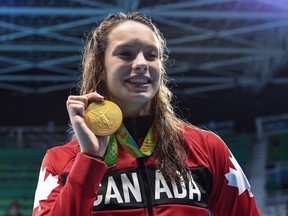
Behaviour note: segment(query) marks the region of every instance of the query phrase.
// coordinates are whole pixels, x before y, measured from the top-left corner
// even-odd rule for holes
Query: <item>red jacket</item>
[[[187,145],[188,165],[191,171],[192,180],[180,186],[167,181],[159,171],[155,170],[153,155],[149,157],[137,159],[131,157],[119,146],[119,158],[116,166],[108,169],[105,163],[94,158],[80,153],[80,149],[77,140],[71,142],[65,145],[48,150],[42,162],[34,203],[33,216],[80,216],[121,215],[125,216],[146,215],[157,215],[161,216],[180,215],[207,216],[209,212],[216,216],[256,216],[260,215],[255,203],[255,199],[250,186],[242,170],[228,148],[218,136],[211,132],[187,127],[185,131],[185,141]]]

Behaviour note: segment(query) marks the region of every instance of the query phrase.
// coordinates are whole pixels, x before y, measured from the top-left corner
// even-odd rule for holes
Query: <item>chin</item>
[[[146,95],[135,95],[137,96],[132,96],[130,97],[130,101],[134,102],[133,103],[137,102],[146,104],[146,103],[151,101],[153,98],[153,97]]]

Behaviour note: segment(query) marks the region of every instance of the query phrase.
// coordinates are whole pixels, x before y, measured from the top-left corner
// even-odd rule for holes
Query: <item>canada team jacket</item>
[[[187,145],[188,165],[191,171],[191,181],[179,185],[166,181],[161,172],[155,169],[153,155],[145,158],[133,158],[129,155],[119,146],[119,158],[116,166],[110,168],[103,162],[92,157],[79,153],[80,149],[77,139],[65,145],[48,150],[43,160],[40,171],[38,184],[35,195],[33,216],[106,216],[110,215],[125,216],[142,216],[146,215],[171,216],[175,215],[180,216],[206,216],[210,215],[217,216],[256,216],[260,215],[255,203],[253,192],[241,168],[227,147],[219,137],[211,132],[195,128],[186,127],[184,139]]]

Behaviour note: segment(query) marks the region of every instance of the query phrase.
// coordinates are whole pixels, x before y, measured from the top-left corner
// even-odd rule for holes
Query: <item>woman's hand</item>
[[[94,101],[103,101],[104,97],[95,92],[84,95],[78,96],[72,95],[68,97],[66,104],[71,123],[76,136],[78,140],[80,145],[81,153],[96,157],[98,156],[102,157],[105,153],[108,143],[108,137],[96,137],[93,133],[87,126],[84,120],[85,112],[89,102]]]

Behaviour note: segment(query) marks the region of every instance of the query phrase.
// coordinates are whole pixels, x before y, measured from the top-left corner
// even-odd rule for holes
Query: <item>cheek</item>
[[[108,81],[107,72],[104,68],[104,70],[101,75],[101,79],[102,83],[104,83],[107,89],[108,85]]]
[[[120,81],[120,77],[119,79],[120,74],[112,71],[113,70],[109,70],[108,72],[107,70],[107,73],[105,77],[105,82],[110,92],[113,91],[118,91],[119,89]]]
[[[158,85],[160,85],[161,81],[162,83],[163,77],[163,73],[161,69],[159,68],[160,69],[156,70],[155,75],[155,79],[159,80],[158,81]]]
[[[106,65],[105,68],[105,70],[103,74],[105,76],[103,76],[106,81],[107,82],[109,82],[112,78],[113,80],[113,75],[114,77],[113,72],[114,68],[113,70],[113,65]]]

